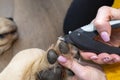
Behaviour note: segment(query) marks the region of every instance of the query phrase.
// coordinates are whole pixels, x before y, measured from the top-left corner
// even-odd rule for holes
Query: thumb
[[[95,19],[94,20],[94,24],[102,39],[106,42],[110,40],[111,31],[111,27],[109,23],[110,19],[111,21],[111,16],[112,16],[110,8],[106,6],[102,7],[99,9]]]
[[[81,79],[85,78],[85,74],[84,76],[82,75],[86,73],[86,71],[85,67],[79,64],[79,63],[72,59],[68,59],[62,56],[59,56],[58,58],[58,62],[65,67],[73,71],[75,74],[77,76]]]

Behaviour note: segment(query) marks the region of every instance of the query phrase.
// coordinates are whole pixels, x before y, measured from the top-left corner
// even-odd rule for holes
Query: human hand
[[[96,17],[93,21],[94,24],[96,28],[102,39],[102,42],[107,43],[108,43],[113,46],[119,47],[120,45],[120,40],[119,38],[120,34],[117,33],[117,32],[112,35],[111,34],[111,27],[109,23],[110,20],[119,19],[120,19],[120,9],[116,9],[111,7],[105,6],[104,6],[99,9]],[[91,60],[97,63],[102,64],[112,64],[118,62],[120,62],[120,56],[113,53],[114,54],[102,53],[98,55],[94,54],[96,53],[86,52],[81,52],[81,55],[84,59]]]
[[[70,58],[68,60],[66,57],[60,56],[58,58],[58,62],[65,67],[73,71],[75,75],[71,78],[69,79],[72,80],[106,80],[105,74],[102,72],[103,71],[95,67],[91,66],[89,65],[91,64],[85,65],[84,66],[80,64],[75,60]]]

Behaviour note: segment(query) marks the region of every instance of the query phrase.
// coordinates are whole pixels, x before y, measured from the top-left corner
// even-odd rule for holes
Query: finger
[[[66,67],[73,71],[76,75],[77,76],[81,79],[81,78],[85,78],[85,74],[83,77],[83,74],[88,73],[84,66],[83,66],[79,64],[75,61],[71,59],[68,59],[62,56],[59,56],[58,59],[59,63],[65,67]]]
[[[109,23],[110,20],[115,19],[120,19],[120,15],[118,14],[120,14],[120,10],[113,8],[105,6],[104,6],[102,7],[98,10],[98,12],[96,18],[94,20],[94,24],[97,30],[101,36],[104,41],[106,42],[110,40],[111,31],[111,27]]]
[[[112,60],[112,57],[107,53],[102,53],[98,55],[98,59],[92,61],[96,62],[94,63],[103,64],[110,64]]]
[[[94,21],[94,24],[98,32],[101,36],[104,41],[106,42],[110,40],[111,30],[110,24],[108,23],[110,20],[110,18],[111,14],[109,9],[107,8],[109,7],[101,7],[98,11],[97,15]]]
[[[89,60],[95,60],[99,57],[94,53],[90,52],[84,52],[80,51],[80,54],[84,59]]]
[[[111,54],[110,56],[112,57],[113,61],[113,63],[117,63],[120,62],[120,56],[115,54]]]

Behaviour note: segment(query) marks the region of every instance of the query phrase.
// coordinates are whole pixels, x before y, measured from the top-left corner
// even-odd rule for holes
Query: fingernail
[[[120,58],[116,58],[112,60],[114,60],[114,62],[120,62]]]
[[[107,32],[101,32],[101,34],[100,34],[103,40],[106,42],[110,41],[110,38]]]
[[[59,62],[64,63],[68,60],[64,57],[62,56],[59,56],[58,59]]]
[[[99,57],[96,56],[91,56],[90,59],[95,60]]]
[[[112,58],[107,57],[103,58],[104,63],[105,62],[108,62],[112,60],[110,59]]]

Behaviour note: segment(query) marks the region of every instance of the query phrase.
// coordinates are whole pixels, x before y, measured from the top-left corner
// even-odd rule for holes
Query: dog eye
[[[4,38],[5,36],[6,35],[0,34],[0,39]]]

